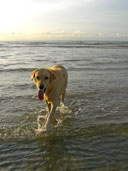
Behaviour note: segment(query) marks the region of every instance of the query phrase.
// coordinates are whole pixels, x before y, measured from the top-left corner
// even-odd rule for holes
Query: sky
[[[128,40],[128,0],[0,0],[0,41],[15,40],[55,40],[59,39],[63,40],[72,39],[88,40],[92,39],[107,40],[111,39],[112,40]]]

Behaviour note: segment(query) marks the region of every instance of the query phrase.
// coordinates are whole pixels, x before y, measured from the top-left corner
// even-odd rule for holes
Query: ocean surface
[[[40,42],[0,42],[0,171],[71,171],[80,171],[93,170],[99,171],[118,170],[123,171],[128,170],[128,42],[90,41],[44,41]],[[53,128],[51,131],[41,131],[40,124],[43,125],[47,116],[47,111],[45,101],[40,102],[37,97],[37,90],[30,76],[32,71],[37,68],[47,68],[57,64],[62,64],[67,68],[69,77],[66,97],[64,107],[59,107],[55,113],[54,117]],[[42,120],[38,121],[41,116]]]

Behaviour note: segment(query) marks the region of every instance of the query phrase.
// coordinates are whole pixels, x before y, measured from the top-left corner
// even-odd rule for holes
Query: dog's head
[[[47,69],[38,69],[34,70],[31,74],[31,77],[34,81],[38,90],[40,91],[41,89],[44,93],[45,92],[49,84],[54,80],[55,80],[56,76],[55,75],[51,70]]]

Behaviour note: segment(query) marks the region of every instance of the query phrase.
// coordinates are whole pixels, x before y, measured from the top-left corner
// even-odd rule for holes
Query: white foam
[[[43,113],[48,111],[48,109],[47,108],[43,108],[38,112]]]
[[[36,134],[39,134],[45,132],[47,130],[44,128],[38,128],[36,129],[35,130]]]
[[[36,133],[38,133],[46,131],[45,126],[44,128],[45,119],[46,121],[46,116],[40,115],[38,115],[37,118],[37,126],[38,126],[36,130]]]
[[[63,121],[62,119],[56,119],[57,123],[54,127],[56,128],[61,126]]]
[[[62,114],[71,114],[72,112],[71,108],[70,110],[69,107],[64,105],[65,104],[61,104],[61,106],[57,107],[57,111],[58,111]]]

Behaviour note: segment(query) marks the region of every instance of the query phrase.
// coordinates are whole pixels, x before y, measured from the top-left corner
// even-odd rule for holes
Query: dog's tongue
[[[44,92],[41,90],[39,90],[38,93],[38,98],[39,100],[43,100],[44,98]]]

